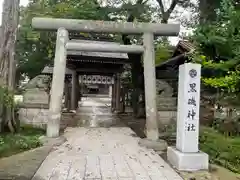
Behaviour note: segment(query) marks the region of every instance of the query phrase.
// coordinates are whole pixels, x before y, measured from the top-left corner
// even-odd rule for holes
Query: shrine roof
[[[98,52],[94,52],[78,51],[74,51],[70,50],[66,53],[68,53],[68,56],[72,56],[87,57],[93,57],[102,58],[107,59],[105,58],[114,59],[127,60],[128,58],[128,57],[127,53],[114,53]],[[101,41],[86,40],[82,40],[72,39],[71,41],[82,43],[92,43],[102,45],[102,44],[113,45],[120,45],[120,43],[113,42]]]
[[[176,57],[178,55],[194,51],[195,49],[195,48],[194,44],[189,41],[185,40],[180,40],[176,46],[175,50],[172,57]]]
[[[41,73],[42,74],[53,74],[53,67],[47,66],[45,66]],[[72,70],[68,68],[66,68],[66,70],[65,74],[67,75],[71,75],[72,74]]]
[[[187,59],[186,53],[190,53],[190,52],[194,51],[195,48],[193,44],[190,42],[184,40],[180,40],[176,46],[175,50],[171,58],[165,61],[157,66],[155,67],[158,69],[164,69],[168,67],[166,66],[171,66],[171,67],[175,66],[175,68],[178,68],[178,66],[184,63]]]

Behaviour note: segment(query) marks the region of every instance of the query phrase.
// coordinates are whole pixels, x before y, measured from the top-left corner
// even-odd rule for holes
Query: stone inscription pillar
[[[144,55],[144,72],[145,92],[145,98],[146,118],[146,135],[148,139],[153,140],[157,140],[159,135],[158,128],[158,122],[157,118],[158,118],[157,114],[156,93],[156,83],[155,62],[155,55],[154,46],[153,41],[154,43],[154,37],[152,33],[144,33],[143,37]]]
[[[53,74],[51,91],[50,104],[49,110],[50,116],[47,125],[47,136],[50,137],[55,137],[59,136],[60,122],[61,116],[62,96],[63,98],[64,83],[66,66],[66,62],[67,52],[65,46],[68,40],[69,40],[68,36],[68,32],[67,30],[63,28],[59,28],[57,32],[57,36],[55,54],[54,63]]]
[[[208,155],[204,153],[199,151],[199,120],[200,98],[200,86],[201,68],[200,64],[187,63],[180,66],[179,70],[178,101],[177,124],[177,134],[176,147],[169,147],[167,153],[168,159],[172,165],[174,165],[178,170],[189,171],[204,170],[208,169]]]

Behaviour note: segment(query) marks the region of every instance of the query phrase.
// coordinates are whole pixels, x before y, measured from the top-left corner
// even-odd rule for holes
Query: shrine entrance
[[[180,25],[168,24],[142,23],[123,23],[99,21],[90,21],[69,19],[37,18],[33,18],[32,25],[35,29],[50,30],[57,31],[57,37],[53,73],[53,77],[51,91],[52,92],[50,100],[50,106],[49,110],[51,115],[47,127],[47,137],[55,137],[59,135],[59,130],[61,114],[61,105],[64,89],[64,83],[66,67],[72,69],[72,85],[71,108],[76,108],[76,101],[78,101],[76,90],[79,85],[78,80],[80,74],[83,78],[85,75],[103,75],[112,78],[112,110],[119,110],[120,106],[120,90],[121,88],[120,75],[123,69],[123,64],[130,63],[128,60],[127,53],[143,53],[145,87],[146,121],[146,134],[148,139],[154,140],[158,140],[158,127],[156,97],[156,78],[155,67],[154,36],[177,36],[180,30]],[[91,41],[89,42],[73,39],[69,35],[68,31],[100,33],[114,33],[137,34],[143,34],[143,46],[135,45],[123,45],[115,43],[100,43],[96,41]]]

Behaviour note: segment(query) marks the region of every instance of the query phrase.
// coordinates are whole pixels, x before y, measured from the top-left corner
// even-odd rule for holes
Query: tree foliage
[[[199,19],[201,24],[207,23],[213,21],[214,19],[215,21],[217,16],[216,12],[216,8],[217,10],[220,6],[221,2],[221,0],[210,0],[212,1],[206,0],[199,0],[198,5],[199,3]]]
[[[223,0],[219,9],[216,9],[216,19],[211,22],[212,23],[202,24],[196,28],[194,39],[198,47],[198,51],[194,54],[193,59],[196,61],[201,62],[206,69],[210,69],[213,73],[208,76],[216,76],[214,77],[208,77],[207,74],[203,80],[207,85],[220,89],[227,92],[239,92],[240,68],[239,69],[240,59],[240,10],[236,4],[234,0]]]
[[[87,0],[89,1],[81,0],[74,0],[64,1],[48,0],[44,1],[36,0],[32,0],[27,7],[21,7],[21,18],[20,25],[17,48],[18,58],[19,63],[18,66],[18,74],[26,74],[30,78],[32,78],[39,74],[45,65],[52,64],[54,56],[55,44],[55,40],[56,36],[54,32],[35,31],[31,26],[31,22],[33,17],[49,17],[62,18],[81,19],[104,20],[109,20],[108,11],[105,11],[106,8],[102,7],[94,0]]]
[[[156,66],[159,65],[170,58],[171,58],[172,54],[171,47],[169,44],[158,44],[156,48],[155,55],[155,62]]]

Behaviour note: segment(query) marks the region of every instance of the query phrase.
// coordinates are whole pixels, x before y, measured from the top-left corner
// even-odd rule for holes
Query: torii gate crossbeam
[[[170,24],[148,23],[143,23],[135,22],[133,23],[129,22],[125,22],[103,21],[82,20],[74,19],[69,19],[49,18],[43,18],[37,17],[32,19],[32,25],[35,29],[44,30],[51,30],[55,31],[60,28],[63,27],[68,30],[75,31],[83,32],[108,33],[116,33],[137,34],[141,34],[147,32],[160,36],[177,36],[180,30],[180,25],[176,24]]]

